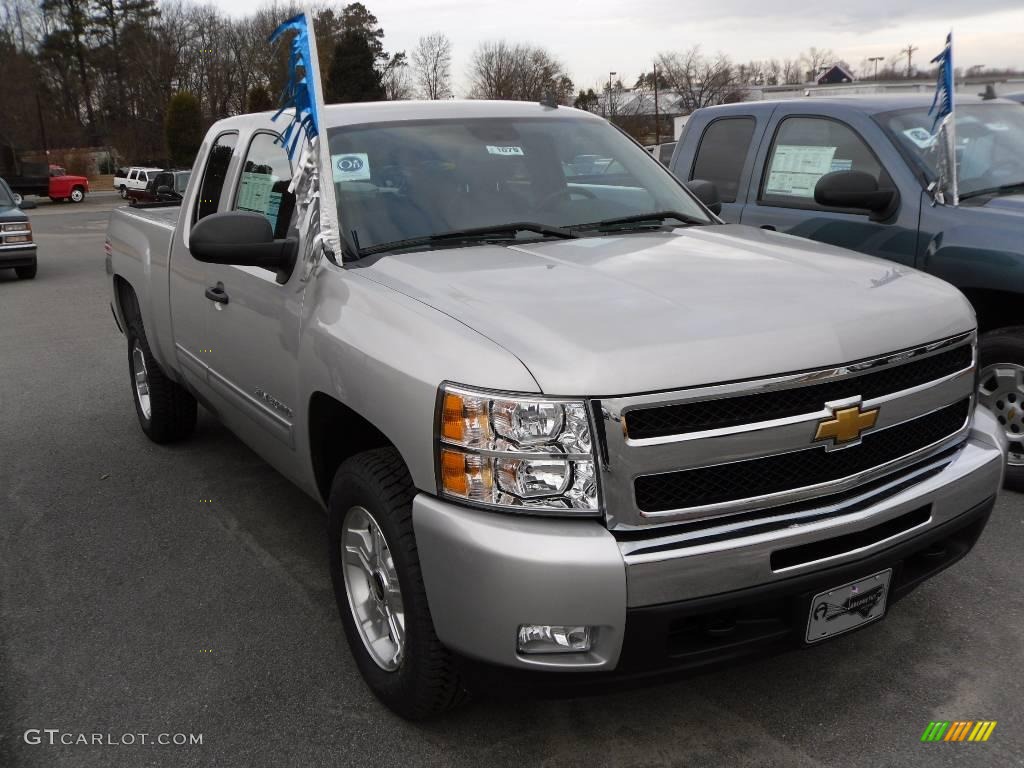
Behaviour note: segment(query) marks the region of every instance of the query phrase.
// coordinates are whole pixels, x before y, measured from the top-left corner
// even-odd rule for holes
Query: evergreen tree
[[[335,48],[325,88],[327,101],[340,103],[384,100],[385,96],[381,71],[377,67],[377,56],[373,42],[380,43],[361,29],[345,28]]]
[[[180,92],[173,96],[168,107],[165,124],[165,134],[171,165],[177,167],[191,167],[203,139],[203,124],[200,103],[194,95],[188,92]]]

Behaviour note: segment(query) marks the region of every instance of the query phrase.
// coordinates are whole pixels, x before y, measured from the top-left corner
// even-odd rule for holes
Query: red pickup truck
[[[85,195],[90,191],[88,179],[84,176],[68,175],[63,167],[50,164],[48,175],[30,175],[26,173],[30,164],[24,163],[26,167],[22,169],[24,175],[5,178],[14,193],[17,203],[24,196],[30,195],[47,196],[54,202],[69,200],[76,203],[81,202],[85,199]]]

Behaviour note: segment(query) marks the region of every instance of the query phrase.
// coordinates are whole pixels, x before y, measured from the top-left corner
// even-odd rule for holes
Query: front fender
[[[380,430],[400,452],[418,489],[432,493],[436,491],[434,457],[436,404],[439,385],[446,380],[487,388],[537,393],[540,388],[522,362],[508,351],[458,321],[396,291],[359,276],[357,267],[340,268],[324,263],[308,286],[304,302],[299,358],[303,412],[297,415],[297,447],[309,451],[309,400],[314,391],[326,392],[356,412]],[[311,471],[308,487],[316,488]]]

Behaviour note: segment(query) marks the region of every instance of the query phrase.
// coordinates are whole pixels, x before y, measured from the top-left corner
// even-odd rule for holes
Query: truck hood
[[[509,350],[526,365],[545,394],[607,396],[677,388],[790,372],[872,357],[973,329],[975,316],[957,289],[911,268],[794,237],[734,224],[507,246],[490,245],[382,256],[358,270],[365,276],[448,314]]]
[[[1018,194],[1013,195],[1003,195],[991,198],[983,206],[984,210],[991,212],[1017,216],[1018,218],[1024,216],[1024,195]]]

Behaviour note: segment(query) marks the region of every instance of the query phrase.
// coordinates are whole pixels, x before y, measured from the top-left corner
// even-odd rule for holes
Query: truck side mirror
[[[18,204],[17,208],[24,210],[30,210],[35,209],[39,206],[33,201],[24,199]]]
[[[815,185],[814,198],[818,204],[830,207],[865,210],[869,212],[871,220],[880,221],[889,218],[897,209],[899,202],[899,196],[896,189],[880,189],[874,176],[861,171],[846,170],[830,172],[822,176]]]
[[[684,184],[694,196],[708,208],[716,216],[721,214],[722,204],[717,188],[713,182],[697,179],[692,179]]]
[[[163,195],[169,195],[173,192],[170,186],[165,185],[161,185],[156,188],[156,193],[158,196]]]
[[[276,240],[269,220],[263,214],[241,211],[228,211],[209,215],[203,218],[192,227],[189,238],[189,251],[196,260],[206,263],[261,267],[278,273],[278,283],[287,282],[295,263],[297,251],[297,240],[293,238]]]

